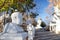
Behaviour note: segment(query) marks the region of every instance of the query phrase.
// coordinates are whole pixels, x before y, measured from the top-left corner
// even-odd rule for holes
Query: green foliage
[[[39,15],[39,14],[31,12],[30,17],[35,18],[37,18],[35,17]]]
[[[13,10],[17,9],[21,12],[25,12],[25,11],[33,8],[34,6],[35,8],[35,3],[34,5],[33,0],[0,0],[0,11],[8,11],[10,6],[11,8],[15,9]]]
[[[0,0],[0,12],[3,11],[8,11],[9,7],[13,4],[13,0]]]

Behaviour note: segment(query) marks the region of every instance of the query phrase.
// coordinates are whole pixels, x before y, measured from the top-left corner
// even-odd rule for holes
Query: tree
[[[45,22],[42,21],[41,26],[41,27],[45,27],[46,26]]]
[[[30,15],[32,18],[36,18],[36,16],[40,15],[37,13],[33,13],[32,11]]]
[[[8,11],[9,7],[13,4],[13,0],[0,0],[0,11]]]
[[[26,12],[26,10],[33,9],[31,8],[35,7],[35,3],[34,5],[33,0],[1,0],[0,3],[0,11],[8,11],[9,9],[10,8],[17,9],[21,12]]]

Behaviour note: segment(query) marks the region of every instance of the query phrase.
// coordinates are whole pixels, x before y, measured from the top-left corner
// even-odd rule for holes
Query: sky
[[[36,5],[36,8],[35,6],[34,11],[38,13],[40,15],[36,17],[38,18],[39,16],[44,22],[46,18],[46,16],[50,15],[46,12],[46,8],[48,7],[49,3],[47,0],[34,0],[34,1]]]

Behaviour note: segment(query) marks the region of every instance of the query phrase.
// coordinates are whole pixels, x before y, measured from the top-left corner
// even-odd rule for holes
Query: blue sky
[[[47,12],[45,11],[49,4],[50,3],[46,0],[34,0],[35,4],[36,2],[36,8],[35,6],[34,11],[38,13],[40,15],[38,17],[42,18],[43,22],[44,20],[45,22],[46,16],[48,16]]]

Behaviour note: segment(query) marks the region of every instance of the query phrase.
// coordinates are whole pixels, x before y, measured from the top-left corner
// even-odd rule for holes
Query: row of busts
[[[34,20],[34,18],[29,19],[32,21],[33,26],[37,26],[36,29],[41,28],[40,26],[41,24],[41,22],[40,17],[37,22]],[[11,17],[10,19],[9,14],[5,14],[5,24],[9,22],[11,22]],[[27,28],[26,21],[20,26],[22,26],[25,31],[26,31],[26,26]],[[22,15],[26,18],[27,21],[27,18],[26,14],[24,15]],[[4,23],[4,19],[2,19],[3,21]],[[4,17],[3,15],[2,18]],[[21,22],[23,22],[22,20]],[[26,16],[26,17],[25,17],[25,16]]]
[[[11,36],[12,37],[14,38],[12,39],[16,39],[12,36],[14,36],[19,34],[21,36],[17,36],[18,38],[21,37],[23,39],[25,39],[27,36],[28,35],[28,39],[30,40],[32,38],[33,40],[34,35],[34,31],[36,31],[32,29],[33,27],[30,23],[27,27],[28,34],[26,33],[25,33],[23,29],[20,25],[21,25],[23,21],[22,20],[22,14],[21,14],[18,12],[14,12],[11,16],[12,22],[8,23],[4,26],[2,34],[3,33],[7,34],[6,33],[8,34],[8,38]],[[5,40],[7,37],[7,35],[2,35],[2,37],[0,37],[1,38],[5,36],[6,37]],[[16,34],[14,35],[11,34],[11,33]],[[10,33],[11,35],[9,35]]]

